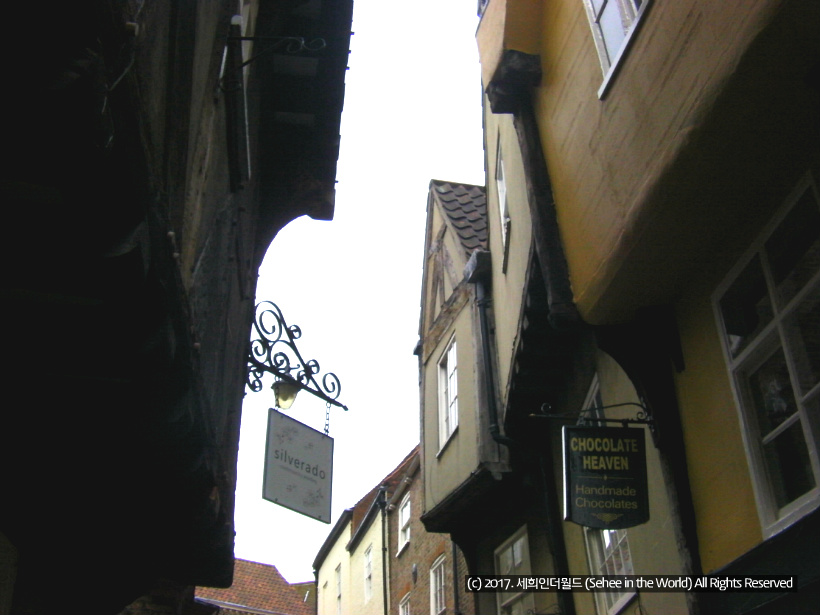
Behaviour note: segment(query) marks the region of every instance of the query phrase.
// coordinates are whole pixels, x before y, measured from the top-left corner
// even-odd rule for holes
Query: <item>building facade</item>
[[[449,612],[473,615],[475,611],[473,598],[463,592],[463,576],[466,572],[466,563],[463,556],[447,536],[426,532],[419,518],[423,484],[417,447],[384,480],[353,507],[342,514],[320,550],[314,563],[317,582],[319,615],[344,615],[350,613],[396,614],[403,615]]]
[[[159,583],[179,589],[179,601],[189,600],[191,585],[229,586],[233,572],[233,513],[239,424],[258,266],[277,230],[300,215],[331,219],[352,2],[281,2],[277,0],[223,0],[204,2],[41,2],[34,15],[28,7],[11,8],[6,18],[16,25],[1,42],[15,86],[4,107],[0,193],[9,216],[3,225],[3,387],[8,399],[0,424],[0,613],[67,612],[66,599],[93,578],[95,589],[83,598],[84,613],[115,613]]]
[[[754,2],[739,12],[711,2],[483,1],[477,35],[485,94],[486,232],[479,246],[465,244],[466,234],[481,235],[476,220],[464,223],[481,198],[477,193],[453,206],[456,184],[431,183],[420,339],[425,497],[423,519],[428,530],[448,532],[464,552],[471,572],[531,571],[546,574],[797,574],[799,593],[541,594],[479,597],[480,612],[546,612],[611,614],[634,608],[667,613],[812,613],[820,590],[820,560],[811,545],[818,540],[820,513],[816,296],[820,289],[820,200],[817,187],[820,158],[820,68],[816,30],[820,22],[817,5],[801,0]],[[564,520],[562,428],[581,419],[590,424],[607,419],[641,420],[628,428],[645,432],[650,516],[646,523],[627,528],[591,529]],[[449,264],[450,280],[438,287],[437,259]],[[450,382],[451,346],[458,349],[455,385]],[[452,411],[451,391],[457,391],[457,414]]]

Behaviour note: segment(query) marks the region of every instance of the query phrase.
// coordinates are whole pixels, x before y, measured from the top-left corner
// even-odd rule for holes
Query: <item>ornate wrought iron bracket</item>
[[[334,373],[328,372],[320,377],[321,368],[315,359],[304,360],[296,345],[295,341],[301,337],[301,329],[296,325],[288,326],[280,309],[274,302],[264,301],[256,305],[253,337],[251,341],[248,357],[247,386],[255,393],[263,389],[263,374],[270,373],[278,380],[286,382],[308,392],[329,404],[348,410],[347,406],[337,401],[341,388],[340,381]]]
[[[528,415],[533,418],[543,418],[555,420],[563,420],[569,422],[575,421],[580,425],[592,425],[602,423],[619,423],[626,427],[631,424],[644,424],[648,426],[651,432],[655,434],[655,426],[653,418],[644,405],[634,402],[621,403],[587,408],[578,413],[549,414],[550,405],[546,403],[542,404],[540,412]],[[594,413],[601,410],[628,406],[635,406],[639,408],[634,418],[619,419],[602,417]]]

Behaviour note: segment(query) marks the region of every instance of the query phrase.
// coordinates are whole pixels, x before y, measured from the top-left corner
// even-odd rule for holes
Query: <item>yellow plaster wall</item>
[[[694,503],[703,571],[710,572],[727,564],[762,541],[762,537],[747,460],[742,439],[739,415],[733,396],[708,290],[715,287],[719,280],[713,275],[704,279],[702,292],[693,291],[690,298],[676,306],[686,369],[676,377],[690,481]]]
[[[532,247],[532,223],[526,191],[526,183],[520,150],[511,115],[490,113],[489,103],[485,103],[485,119],[489,184],[487,188],[489,245],[492,257],[493,281],[492,291],[496,346],[498,361],[498,390],[503,407],[512,374],[514,357]],[[503,270],[504,248],[500,226],[501,222],[496,181],[497,155],[499,139],[502,144],[507,190],[507,201],[510,220],[509,245],[506,274]]]
[[[536,55],[539,51],[542,33],[540,28],[543,0],[507,0],[507,14],[505,24],[505,48]]]
[[[489,85],[501,59],[504,48],[504,28],[507,0],[492,0],[487,6],[482,16],[476,36],[480,59],[483,90]]]
[[[608,313],[602,299],[612,305],[624,286],[609,287],[624,260],[638,244],[644,245],[653,238],[647,229],[672,225],[683,204],[671,200],[646,208],[659,195],[653,194],[654,181],[670,167],[737,64],[739,58],[779,0],[755,0],[730,8],[726,3],[703,0],[652,3],[603,100],[597,96],[603,77],[585,9],[581,0],[554,0],[543,3],[541,51],[543,74],[541,86],[535,90],[536,113],[556,201],[559,222],[578,308],[589,323],[607,322],[624,315]],[[629,293],[652,293],[656,289],[636,283]]]
[[[482,69],[482,80],[485,88],[491,81],[505,50],[514,50],[536,55],[539,51],[541,34],[540,26],[543,0],[492,0],[487,7],[481,19],[476,35]]]

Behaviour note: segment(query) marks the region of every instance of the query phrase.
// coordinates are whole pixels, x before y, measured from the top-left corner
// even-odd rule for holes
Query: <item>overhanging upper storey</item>
[[[526,65],[519,65],[523,58],[539,55],[542,30],[541,22],[542,0],[491,0],[486,4],[476,36],[479,50],[483,86],[486,90],[496,80],[511,79],[525,81],[529,85],[536,85],[540,79],[540,68],[537,64],[537,57],[534,66],[531,60],[524,60]]]
[[[304,214],[320,220],[331,220],[334,212],[336,167],[339,153],[341,116],[344,99],[344,86],[350,44],[353,1],[310,0],[306,2],[266,2],[261,5],[256,30],[262,38],[255,43],[256,63],[255,71],[260,100],[259,167],[261,204],[260,247],[263,253],[275,233],[293,219]],[[291,45],[276,43],[278,37],[295,37],[305,41],[305,47],[294,53]],[[265,41],[268,36],[275,42]]]

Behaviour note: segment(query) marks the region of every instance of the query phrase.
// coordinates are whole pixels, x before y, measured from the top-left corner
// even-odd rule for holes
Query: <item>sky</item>
[[[331,408],[330,436],[334,438],[332,524],[322,523],[262,499],[262,488],[267,410],[274,403],[270,389],[246,395],[242,416],[235,515],[237,558],[275,565],[289,583],[313,580],[312,560],[344,509],[351,507],[391,472],[419,441],[418,362],[412,351],[417,344],[428,183],[433,179],[484,185],[480,69],[475,41],[477,0],[355,0],[337,176],[336,210],[332,223],[302,217],[292,222],[275,237],[260,271],[256,301],[272,300],[281,308],[288,325],[298,324],[303,333],[297,344],[305,359],[317,359],[323,372],[335,372],[342,384],[339,400],[350,409]],[[287,414],[321,432],[325,421],[325,403],[302,392]]]

